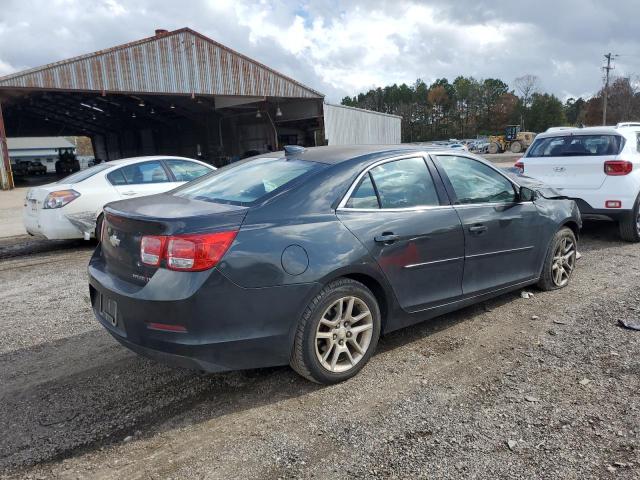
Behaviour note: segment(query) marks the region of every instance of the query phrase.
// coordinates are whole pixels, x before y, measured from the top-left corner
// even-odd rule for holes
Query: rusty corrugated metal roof
[[[0,88],[6,87],[135,93],[260,96],[299,98],[323,98],[322,94],[187,27],[163,34],[9,75],[0,78]]]

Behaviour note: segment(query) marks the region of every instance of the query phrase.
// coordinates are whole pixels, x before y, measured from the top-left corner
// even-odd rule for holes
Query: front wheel
[[[326,286],[309,304],[301,318],[297,329],[290,363],[293,369],[302,376],[314,382],[325,384],[334,384],[351,378],[361,370],[374,352],[380,335],[381,321],[380,309],[372,292],[364,285],[354,280],[344,278],[335,281]]]
[[[562,227],[555,235],[546,256],[545,261],[540,279],[538,283],[539,288],[546,291],[559,289],[567,286],[575,268],[577,256],[577,241],[574,233],[569,227]]]
[[[487,149],[489,154],[496,154],[500,152],[502,150],[501,149],[498,143],[494,142],[493,142],[489,144],[488,149]]]

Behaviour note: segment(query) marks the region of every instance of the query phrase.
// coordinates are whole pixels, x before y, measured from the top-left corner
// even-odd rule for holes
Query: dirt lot
[[[518,292],[385,337],[370,364],[353,381],[330,387],[313,386],[285,368],[204,376],[155,364],[123,349],[94,321],[89,305],[85,267],[92,249],[81,242],[42,252],[29,243],[16,246],[0,245],[1,324],[0,347],[0,475],[7,478],[250,478],[436,477],[451,478],[638,478],[640,474],[640,333],[616,326],[618,319],[637,317],[640,306],[640,246],[620,243],[611,224],[587,225],[581,246],[582,258],[572,284],[564,290],[522,299]]]

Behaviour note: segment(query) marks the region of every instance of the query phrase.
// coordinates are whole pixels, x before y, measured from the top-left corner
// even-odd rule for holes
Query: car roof
[[[381,158],[397,155],[401,155],[414,152],[425,152],[434,153],[451,154],[451,148],[439,146],[431,146],[408,144],[398,144],[394,145],[361,145],[308,147],[301,151],[286,155],[284,151],[272,152],[254,157],[255,158],[286,158],[310,161],[327,164],[336,164],[362,157]]]
[[[148,156],[132,157],[115,160],[107,161],[106,163],[113,166],[127,164],[132,164],[140,162],[147,161],[169,159],[175,159],[193,161],[204,163],[204,162],[190,158],[171,155],[158,155],[154,156]]]
[[[600,127],[590,127],[578,128],[580,127],[556,129],[537,134],[536,139],[542,138],[577,135],[621,135],[620,129],[614,127],[602,126]]]

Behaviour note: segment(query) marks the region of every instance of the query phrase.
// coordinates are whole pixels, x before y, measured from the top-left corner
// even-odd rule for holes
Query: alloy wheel
[[[552,275],[553,283],[558,287],[564,287],[569,281],[569,279],[575,266],[576,256],[576,249],[575,244],[571,238],[563,237],[556,247],[553,258]]]
[[[317,327],[315,338],[315,348],[317,359],[324,368],[331,372],[338,373],[348,371],[361,361],[370,346],[373,332],[373,318],[370,310],[364,301],[357,297],[347,296],[339,299],[326,309]]]

